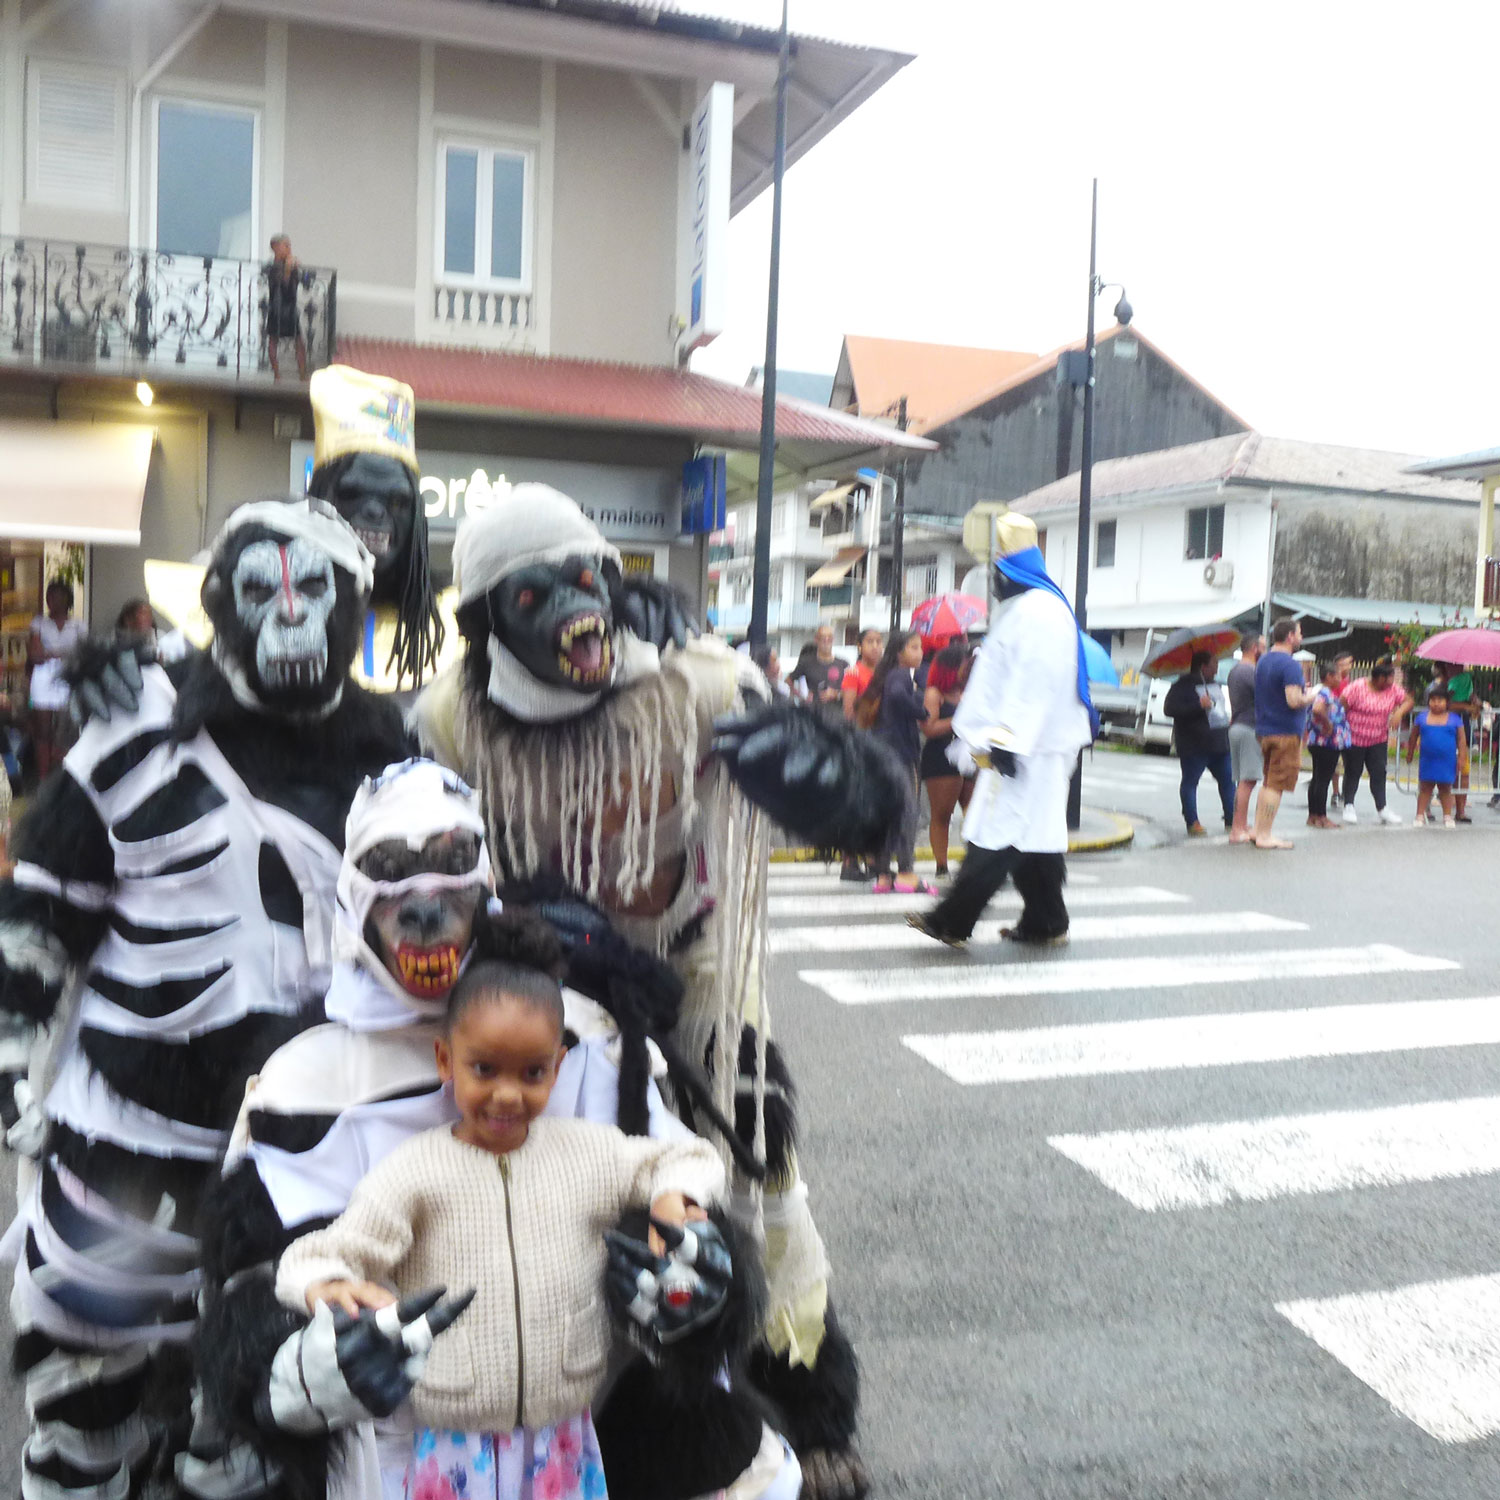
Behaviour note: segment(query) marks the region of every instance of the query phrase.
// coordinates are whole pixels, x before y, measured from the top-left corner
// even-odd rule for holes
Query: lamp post
[[[1122,284],[1102,282],[1097,273],[1097,181],[1096,177],[1092,183],[1089,277],[1085,350],[1080,374],[1083,388],[1083,406],[1079,492],[1075,597],[1075,614],[1079,631],[1087,631],[1087,593],[1092,544],[1091,504],[1095,370],[1095,303],[1107,288],[1115,287],[1122,293],[1113,311],[1118,323],[1127,327],[1134,315]],[[1081,755],[1070,785],[1067,813],[1067,826],[1074,831],[1079,827],[1081,815]]]
[[[767,324],[762,391],[762,405],[751,611],[747,638],[752,646],[764,645],[767,637],[771,538],[776,440],[775,425],[780,248],[785,149],[789,59],[788,0],[783,0],[777,82]]]

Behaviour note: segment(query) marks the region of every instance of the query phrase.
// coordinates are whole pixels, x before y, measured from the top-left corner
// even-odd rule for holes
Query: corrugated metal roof
[[[1311,615],[1318,619],[1348,624],[1394,624],[1414,622],[1424,626],[1467,625],[1475,623],[1473,610],[1466,607],[1426,603],[1278,592],[1273,597],[1274,604],[1298,614]]]
[[[1481,490],[1475,481],[1418,475],[1409,471],[1417,456],[1262,436],[1253,432],[1232,434],[1200,442],[1097,463],[1093,466],[1092,491],[1093,500],[1136,498],[1219,483],[1263,487],[1279,485],[1417,498],[1478,501]],[[1080,477],[1076,472],[1011,501],[1013,509],[1035,516],[1077,508]]]
[[[761,400],[759,392],[685,370],[495,352],[347,336],[339,341],[339,359],[360,369],[401,380],[412,387],[418,406],[496,413],[536,421],[678,433],[721,447],[752,448],[759,442]],[[777,400],[777,443],[823,445],[856,451],[895,447],[924,450],[935,446],[918,437],[791,398]]]

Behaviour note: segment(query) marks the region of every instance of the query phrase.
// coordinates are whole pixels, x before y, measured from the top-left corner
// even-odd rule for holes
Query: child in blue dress
[[[1468,779],[1468,752],[1462,716],[1451,712],[1447,686],[1434,685],[1429,695],[1426,709],[1415,715],[1413,732],[1405,754],[1409,763],[1420,749],[1418,768],[1419,779],[1415,827],[1423,828],[1434,790],[1438,795],[1444,816],[1444,828],[1455,829],[1454,785]]]

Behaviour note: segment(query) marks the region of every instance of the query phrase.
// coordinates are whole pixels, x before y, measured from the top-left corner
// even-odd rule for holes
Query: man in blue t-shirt
[[[1255,810],[1254,843],[1260,849],[1291,849],[1291,842],[1273,837],[1272,828],[1282,795],[1295,789],[1300,771],[1305,711],[1317,691],[1306,684],[1300,664],[1293,658],[1303,639],[1300,625],[1295,619],[1281,619],[1272,627],[1272,644],[1256,666],[1255,697],[1256,730],[1264,765],[1263,779]]]

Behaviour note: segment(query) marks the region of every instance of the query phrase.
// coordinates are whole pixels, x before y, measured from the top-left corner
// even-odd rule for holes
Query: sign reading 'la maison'
[[[545,483],[573,498],[610,541],[668,543],[679,535],[681,523],[681,475],[661,470],[565,461],[454,453],[424,449],[418,454],[421,465],[420,491],[432,538],[450,540],[464,516],[506,502],[510,486],[530,482]],[[313,444],[303,441],[291,446],[291,478],[293,493],[304,493],[311,473]]]

